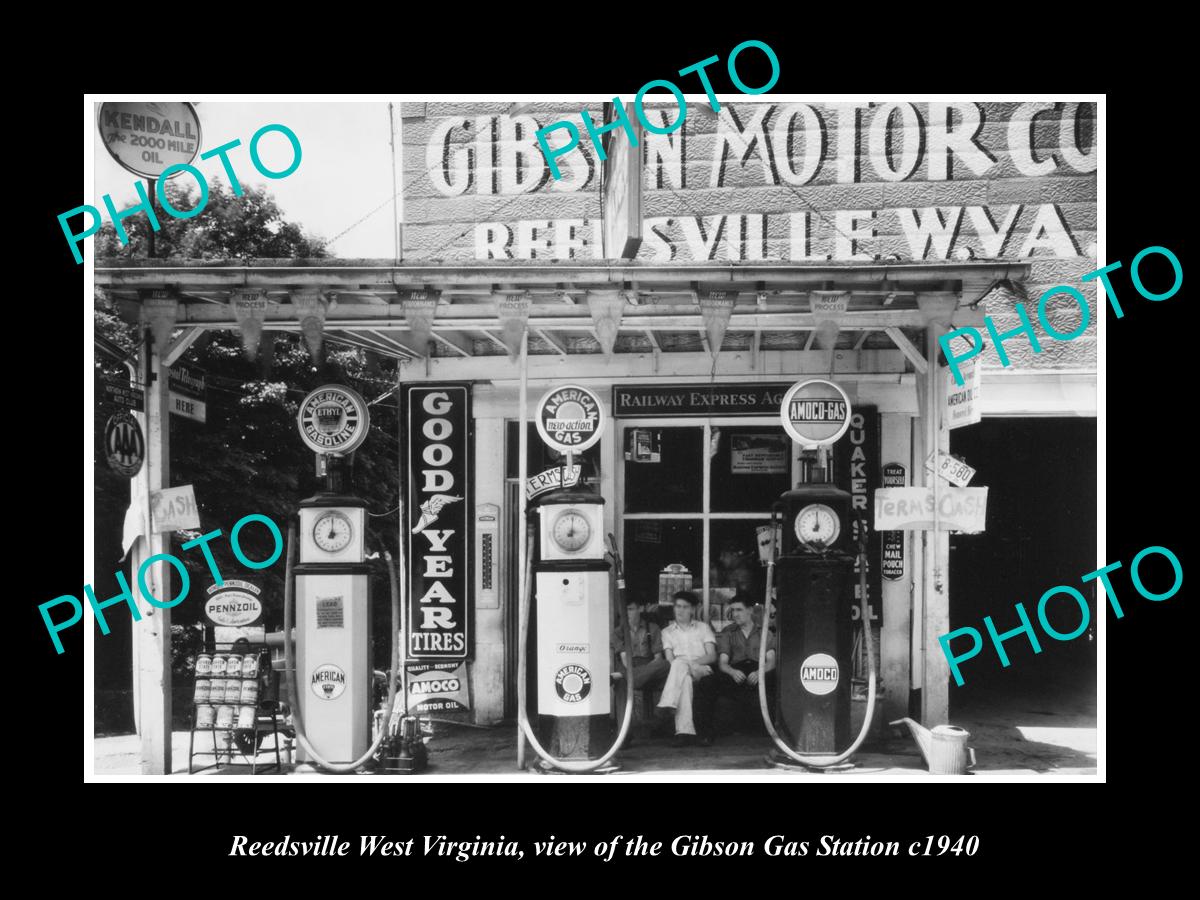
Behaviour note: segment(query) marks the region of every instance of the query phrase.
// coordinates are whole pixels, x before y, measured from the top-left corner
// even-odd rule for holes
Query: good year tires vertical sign
[[[465,385],[405,385],[402,393],[405,456],[402,474],[405,485],[405,513],[404,538],[407,542],[408,593],[407,632],[409,659],[468,659],[471,654],[470,551],[471,469],[470,388]]]

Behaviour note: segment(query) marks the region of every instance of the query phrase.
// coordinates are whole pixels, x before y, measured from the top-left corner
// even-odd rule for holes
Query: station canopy
[[[257,327],[267,331],[298,332],[318,327],[325,341],[355,346],[401,360],[475,361],[461,368],[486,378],[484,362],[509,353],[499,311],[506,301],[524,297],[529,358],[553,357],[619,363],[637,356],[668,357],[672,354],[711,354],[716,339],[721,353],[743,354],[750,368],[770,351],[847,350],[845,366],[864,372],[858,353],[897,352],[918,371],[924,371],[923,331],[929,321],[921,297],[940,297],[953,327],[982,326],[987,295],[1014,289],[1028,276],[1029,263],[1015,260],[878,263],[715,262],[684,265],[620,261],[558,262],[498,261],[439,264],[337,259],[163,260],[96,261],[95,284],[115,301],[126,320],[147,322],[149,308],[169,307],[170,327],[198,334],[202,329],[243,329],[247,315],[259,317]],[[714,317],[725,329],[713,330]]]

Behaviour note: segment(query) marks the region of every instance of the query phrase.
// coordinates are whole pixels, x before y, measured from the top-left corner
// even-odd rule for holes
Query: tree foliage
[[[298,224],[287,221],[273,198],[262,186],[242,185],[242,196],[236,196],[218,177],[209,183],[209,196],[201,214],[181,220],[160,209],[157,214],[160,229],[155,233],[155,256],[159,258],[200,259],[296,258],[317,258],[327,256],[324,240],[305,233]],[[106,221],[95,237],[96,258],[145,258],[149,256],[149,238],[152,228],[146,215],[138,214],[123,221],[129,242],[123,245],[112,222]],[[164,190],[173,209],[184,211],[194,209],[200,198],[199,188],[189,183],[171,179]]]
[[[233,524],[250,513],[266,514],[284,530],[300,499],[317,491],[313,455],[300,441],[295,421],[300,399],[311,389],[329,381],[348,385],[372,401],[396,385],[396,369],[360,350],[326,342],[322,361],[314,362],[300,335],[266,332],[256,362],[246,360],[237,331],[206,331],[181,360],[205,370],[207,377],[207,423],[170,415],[171,484],[193,484],[203,532],[222,531],[209,545],[223,578],[247,579],[261,585],[269,630],[282,625],[284,557],[262,571],[249,570],[235,559],[227,539]],[[160,214],[161,229],[156,236],[156,257],[222,259],[324,257],[324,241],[305,234],[300,226],[287,220],[265,189],[246,186],[241,197],[214,181],[203,213],[186,221]],[[396,399],[392,395],[371,406],[371,432],[355,458],[353,488],[375,514],[367,522],[377,537],[371,549],[394,548],[398,539],[398,455]],[[96,568],[93,585],[101,600],[119,592],[113,573],[129,566],[119,546],[125,512],[130,503],[130,481],[107,468],[102,439],[105,421],[116,409],[100,403],[95,420]],[[96,376],[128,380],[126,361],[135,361],[143,336],[114,299],[97,292],[94,316],[97,341],[107,351],[96,355]],[[214,580],[199,548],[182,552],[178,545],[202,533],[176,533],[171,551],[187,565],[192,584],[187,599],[171,611],[174,624],[201,623],[204,591]],[[111,224],[106,223],[96,240],[97,259],[145,258],[149,226],[144,214],[124,220],[130,242],[122,247]],[[108,638],[96,641],[99,684],[129,684],[128,646]],[[388,631],[386,575],[382,571],[372,578],[377,663],[387,657]],[[239,534],[239,546],[252,561],[270,557],[274,543],[266,527],[250,523]],[[175,208],[188,209],[196,203],[196,190],[170,182],[166,194]],[[176,672],[187,672],[188,662],[177,658]]]

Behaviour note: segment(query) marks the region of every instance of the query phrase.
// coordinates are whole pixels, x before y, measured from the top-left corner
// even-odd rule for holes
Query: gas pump
[[[573,488],[544,493],[528,511],[525,589],[520,612],[520,645],[518,655],[518,720],[522,733],[545,763],[568,773],[600,770],[615,755],[626,737],[632,715],[632,690],[627,690],[625,715],[615,742],[598,758],[591,758],[590,717],[611,712],[610,659],[610,566],[606,559],[603,523],[603,497],[589,490]],[[565,473],[572,469],[574,453],[598,442],[602,425],[599,399],[585,388],[571,386],[550,390],[539,403],[538,430],[546,444],[565,455]],[[578,754],[574,759],[558,759],[542,747],[529,723],[527,705],[527,663],[531,594],[536,595],[536,674],[538,714],[554,717],[555,739],[559,751]],[[619,609],[628,647],[633,645],[623,602]],[[627,653],[626,674],[628,686],[633,682],[632,655]]]
[[[387,732],[384,727],[373,743],[370,738],[372,669],[370,663],[369,567],[366,562],[366,502],[343,492],[349,481],[351,454],[365,439],[369,429],[369,411],[363,398],[351,389],[328,384],[310,393],[301,404],[298,420],[302,440],[317,454],[317,470],[324,480],[323,490],[299,504],[299,564],[295,523],[289,524],[284,612],[284,646],[300,761],[311,761],[332,772],[352,772],[371,758]],[[392,665],[385,723],[391,721],[399,663],[400,600],[391,555],[385,550],[392,597]]]
[[[763,679],[759,683],[760,706],[765,726],[783,757],[806,766],[823,769],[842,764],[852,756],[868,733],[875,706],[876,676],[871,628],[865,615],[861,616],[868,657],[868,704],[860,734],[846,750],[837,751],[849,738],[854,550],[851,495],[829,483],[828,447],[845,433],[851,414],[849,399],[835,383],[818,379],[796,384],[785,395],[780,413],[786,431],[801,444],[801,483],[781,496],[772,513],[775,538],[768,563],[764,624],[771,621],[773,589],[778,586],[778,643],[779,723],[791,743],[782,738],[772,723]],[[859,521],[860,606],[866,611],[866,528]],[[761,642],[759,668],[765,667],[767,640]]]

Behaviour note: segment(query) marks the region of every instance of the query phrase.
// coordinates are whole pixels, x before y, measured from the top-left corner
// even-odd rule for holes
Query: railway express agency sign
[[[599,441],[603,426],[603,412],[598,396],[588,389],[577,385],[566,385],[549,390],[536,405],[535,425],[542,440],[551,448],[561,453],[574,453],[590,448]]]
[[[781,421],[786,432],[798,443],[807,447],[831,444],[840,439],[849,427],[851,418],[851,406],[848,396],[836,383],[821,379],[812,379],[794,385],[785,393],[780,409]]]
[[[297,418],[301,438],[308,447],[316,453],[338,455],[349,454],[363,443],[369,431],[370,420],[367,405],[361,395],[349,388],[338,385],[325,385],[309,393],[301,403]]]

